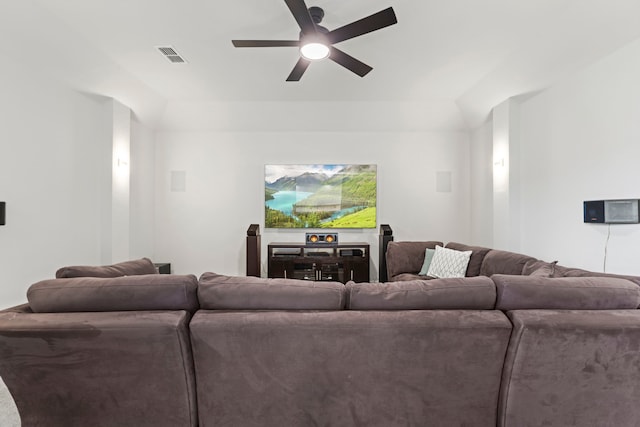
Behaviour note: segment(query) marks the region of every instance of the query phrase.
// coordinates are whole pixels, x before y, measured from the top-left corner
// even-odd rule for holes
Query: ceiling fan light
[[[328,57],[330,52],[329,48],[327,45],[317,42],[311,42],[303,45],[300,48],[301,55],[305,58],[309,60],[320,60]]]

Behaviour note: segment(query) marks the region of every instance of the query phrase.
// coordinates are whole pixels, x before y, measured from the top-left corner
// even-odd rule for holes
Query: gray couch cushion
[[[499,250],[491,250],[486,254],[481,267],[480,274],[489,277],[496,274],[521,275],[526,263],[530,261],[536,261],[536,259],[529,256],[507,251]]]
[[[464,244],[454,242],[450,242],[446,244],[446,248],[452,249],[460,251],[473,251],[466,271],[466,277],[471,277],[480,275],[481,266],[485,257],[492,249],[484,247],[476,246],[471,246]]]
[[[494,309],[496,294],[495,286],[492,280],[486,277],[470,277],[468,278],[455,278],[379,283],[357,283],[351,282],[347,283],[348,301],[348,308],[354,310],[413,310],[436,309]]]
[[[90,312],[144,310],[183,310],[194,311],[198,309],[197,293],[197,278],[192,275],[168,275],[152,274],[120,277],[114,278],[97,278],[93,277],[54,279],[46,280],[33,284],[26,293],[31,309],[35,312]]]
[[[198,286],[198,295],[201,307],[207,309],[263,310],[340,310],[344,308],[346,295],[344,285],[338,282],[319,282],[289,279],[269,279],[265,278],[225,276],[210,272],[202,274]]]
[[[497,294],[496,309],[505,310],[528,309],[594,309],[628,309],[637,308],[640,303],[640,287],[625,279],[585,277],[581,278],[551,278],[528,276],[496,275],[491,277],[495,283]]]
[[[58,269],[56,273],[56,278],[91,277],[115,277],[135,275],[140,275],[157,274],[156,268],[149,258],[143,258],[138,260],[133,260],[105,266],[69,266]]]
[[[256,427],[325,426],[340,427],[353,426],[380,427],[403,426],[496,426],[496,412],[502,368],[512,326],[502,312],[491,310],[437,310],[285,312],[228,312],[202,310],[195,314],[190,326],[194,358],[197,374],[198,408],[201,425]]]
[[[13,395],[21,417],[22,426],[68,427],[79,426],[193,427],[198,426],[195,389],[195,378],[188,326],[191,317],[189,313],[182,311],[135,311],[102,313],[0,313],[0,375]],[[0,418],[0,425],[7,426]]]
[[[396,280],[394,276],[404,273],[418,274],[420,271],[424,262],[426,248],[434,249],[438,245],[442,246],[443,242],[431,241],[417,241],[415,242],[389,242],[386,253],[387,268],[389,280]]]
[[[518,310],[509,312],[514,328],[506,359],[500,396],[499,426],[571,426],[590,427],[613,426],[639,426],[638,405],[640,398],[640,351],[640,310],[561,311],[547,310]]]
[[[581,269],[563,267],[562,274],[565,277],[601,277],[620,278],[629,280],[640,286],[640,276],[635,276],[614,274],[598,272],[594,272]],[[558,266],[557,265],[557,269],[562,267]]]

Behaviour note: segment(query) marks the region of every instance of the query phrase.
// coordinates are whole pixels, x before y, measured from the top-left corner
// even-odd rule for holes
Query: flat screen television
[[[309,164],[307,165],[265,165],[265,228],[316,228],[339,229],[376,228],[377,178],[377,165],[345,164]]]

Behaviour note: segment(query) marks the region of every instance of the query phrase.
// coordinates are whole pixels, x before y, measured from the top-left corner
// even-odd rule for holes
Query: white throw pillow
[[[433,257],[427,274],[432,277],[439,278],[456,278],[465,277],[467,268],[472,252],[473,251],[459,251],[441,247],[443,246],[436,246],[434,255]]]

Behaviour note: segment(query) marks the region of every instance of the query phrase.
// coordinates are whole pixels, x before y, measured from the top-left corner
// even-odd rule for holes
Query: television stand
[[[352,280],[356,282],[369,282],[369,271],[370,249],[368,243],[349,243],[308,245],[295,243],[269,243],[268,248],[268,278],[286,278],[316,281],[334,281],[345,283]]]

